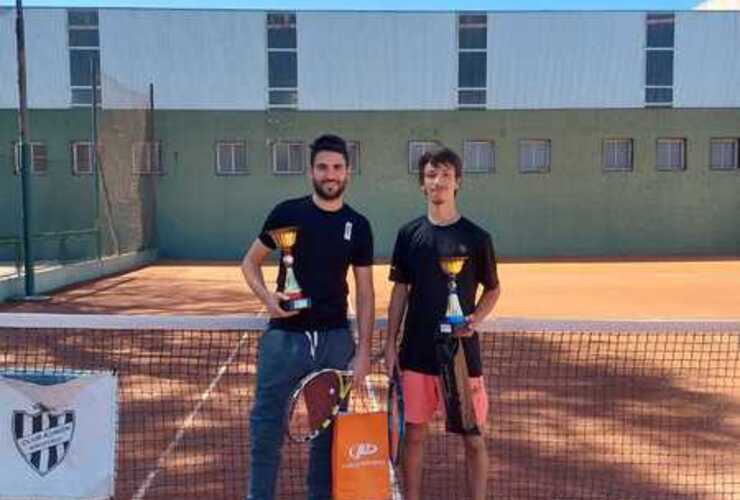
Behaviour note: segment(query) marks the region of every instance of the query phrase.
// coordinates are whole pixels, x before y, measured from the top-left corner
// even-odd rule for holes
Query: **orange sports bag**
[[[386,412],[372,412],[370,413],[355,413],[338,415],[334,423],[332,457],[332,475],[334,500],[388,500],[390,496],[390,479],[388,441],[388,421]]]

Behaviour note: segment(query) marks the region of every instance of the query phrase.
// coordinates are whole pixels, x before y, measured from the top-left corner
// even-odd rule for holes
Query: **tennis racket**
[[[405,426],[404,402],[398,367],[399,366],[395,366],[389,381],[387,406],[388,422],[389,456],[390,460],[393,465],[398,465],[401,455]]]
[[[436,349],[437,357],[440,367],[440,374],[446,417],[446,431],[466,435],[480,435],[480,430],[476,420],[470,385],[466,358],[461,339],[451,335],[443,330],[436,338]]]
[[[286,417],[286,432],[292,441],[302,443],[308,442],[319,436],[324,430],[328,429],[344,404],[348,400],[352,384],[353,372],[333,369],[323,369],[306,375],[299,383],[290,397]]]

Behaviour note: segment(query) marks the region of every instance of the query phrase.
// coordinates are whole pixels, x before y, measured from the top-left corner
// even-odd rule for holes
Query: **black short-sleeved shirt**
[[[373,238],[370,225],[366,218],[346,204],[338,211],[326,211],[320,208],[308,196],[285,201],[277,205],[267,217],[259,237],[261,242],[271,249],[277,248],[267,231],[290,226],[298,226],[298,233],[296,242],[291,252],[294,258],[293,268],[296,279],[304,294],[311,298],[311,306],[293,317],[270,319],[271,327],[294,331],[321,330],[347,327],[347,298],[348,294],[347,273],[350,264],[354,266],[370,266],[373,262]],[[281,258],[278,277],[278,289],[283,290],[285,279],[285,268]]]
[[[431,223],[427,217],[423,216],[410,222],[401,228],[397,237],[391,264],[390,279],[395,282],[410,285],[403,339],[400,346],[399,360],[401,368],[434,375],[439,373],[433,337],[445,315],[449,291],[449,279],[438,264],[441,256],[463,255],[468,258],[456,280],[459,299],[464,315],[474,312],[477,288],[481,284],[485,290],[495,289],[498,285],[495,255],[491,237],[487,232],[464,217],[449,226],[438,226]],[[478,333],[463,340],[470,375],[479,377],[482,373]]]

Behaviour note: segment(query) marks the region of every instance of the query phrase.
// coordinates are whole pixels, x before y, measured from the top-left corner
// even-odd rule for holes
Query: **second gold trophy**
[[[292,311],[306,309],[311,306],[311,299],[305,296],[298,283],[293,269],[294,259],[292,251],[298,236],[298,228],[294,226],[290,226],[268,231],[275,244],[280,248],[282,255],[282,259],[285,269],[285,280],[281,292],[288,296],[287,300],[281,301],[280,306],[287,311]]]

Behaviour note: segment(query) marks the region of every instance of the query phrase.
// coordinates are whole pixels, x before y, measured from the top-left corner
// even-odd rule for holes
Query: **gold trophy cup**
[[[295,244],[298,233],[298,227],[291,226],[277,229],[268,232],[275,243],[280,249],[282,254],[282,261],[285,267],[285,277],[283,289],[281,291],[289,297],[288,299],[280,302],[281,308],[287,311],[301,310],[309,308],[311,303],[310,298],[305,297],[295,277],[293,269],[294,258],[292,254],[292,248]]]
[[[461,272],[467,258],[466,256],[441,257],[439,263],[444,273],[448,276],[449,280],[448,286],[449,292],[446,312],[444,320],[440,326],[440,333],[453,335],[467,330],[467,322],[462,310],[457,292],[456,276]]]
[[[471,333],[459,301],[456,278],[463,269],[467,257],[463,256],[441,257],[439,262],[442,269],[449,279],[448,285],[449,293],[446,313],[436,336],[436,351],[437,359],[440,365],[440,377],[442,384],[446,412],[446,429],[450,432],[459,433],[465,435],[480,435],[473,406],[466,357],[460,337]]]

